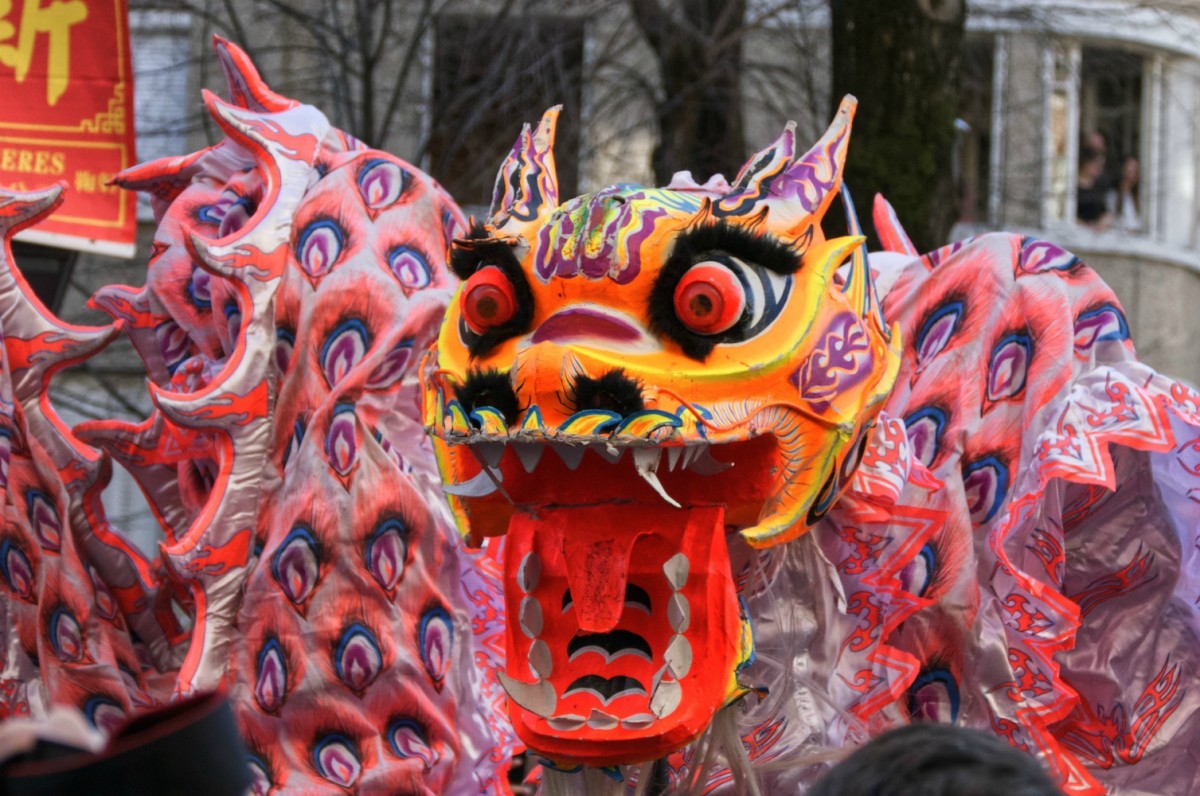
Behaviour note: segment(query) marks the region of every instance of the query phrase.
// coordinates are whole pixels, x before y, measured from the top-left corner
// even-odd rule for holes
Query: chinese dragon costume
[[[319,111],[270,92],[242,51],[217,39],[232,102],[204,98],[225,139],[200,153],[140,165],[117,176],[120,186],[150,192],[157,225],[144,288],[109,286],[96,293],[92,304],[114,318],[108,327],[78,328],[59,322],[32,294],[5,251],[0,276],[4,362],[0,391],[0,473],[4,481],[0,551],[3,716],[43,715],[51,705],[77,706],[99,728],[110,730],[138,709],[221,686],[227,688],[246,745],[254,793],[505,793],[510,740],[485,638],[473,635],[469,595],[485,609],[499,582],[484,563],[468,566],[454,533],[419,413],[417,363],[434,338],[455,282],[445,267],[447,243],[460,230],[461,212],[437,184],[412,166],[332,128]],[[47,397],[53,373],[98,351],[123,330],[144,363],[155,410],[142,424],[102,419],[68,429]],[[100,498],[115,459],[136,478],[164,534],[158,557],[147,559],[108,523]],[[4,195],[0,213],[5,238],[54,209],[60,190]]]
[[[1200,394],[1137,363],[1117,298],[1076,256],[1038,239],[993,233],[919,257],[883,200],[873,215],[888,252],[868,258],[841,175],[855,104],[847,97],[827,133],[808,152],[797,149],[793,126],[747,162],[732,183],[680,174],[664,189],[621,184],[562,202],[552,152],[557,109],[523,132],[498,173],[490,217],[453,243],[450,266],[462,281],[428,365],[424,411],[456,520],[469,545],[503,536],[507,657],[502,678],[517,736],[544,760],[544,789],[573,793],[608,780],[612,792],[799,792],[819,771],[813,750],[854,744],[899,723],[937,720],[989,729],[1045,761],[1067,793],[1192,793],[1198,785],[1197,617],[1200,511]],[[851,234],[827,239],[820,222],[841,194]]]
[[[988,729],[1043,760],[1069,794],[1188,794],[1199,786],[1196,678],[1200,461],[1200,394],[1137,363],[1118,300],[1076,256],[1033,238],[991,234],[918,256],[884,202],[872,214],[888,253],[868,258],[841,176],[855,104],[848,98],[818,144],[802,152],[790,125],[730,182],[680,174],[665,189],[618,185],[562,202],[554,173],[555,109],[521,135],[500,170],[488,219],[467,225],[451,199],[419,170],[333,129],[318,111],[271,93],[238,48],[217,40],[232,101],[205,100],[226,138],[211,149],[127,170],[118,183],[150,193],[158,225],[145,288],[109,286],[93,298],[114,323],[94,329],[64,325],[35,299],[5,250],[0,265],[0,489],[1,711],[14,717],[72,705],[105,730],[158,703],[224,685],[234,703],[257,793],[499,793],[514,742],[541,760],[544,792],[799,792],[821,772],[814,751],[850,746],[906,721],[942,721]],[[155,411],[145,422],[92,421],[69,429],[47,396],[55,372],[96,352],[123,330],[145,364]],[[107,521],[101,498],[114,459],[137,478],[165,535],[158,557],[144,557]],[[0,212],[5,238],[53,210],[58,191],[4,195]],[[835,200],[845,203],[850,234],[827,238],[822,219]]]

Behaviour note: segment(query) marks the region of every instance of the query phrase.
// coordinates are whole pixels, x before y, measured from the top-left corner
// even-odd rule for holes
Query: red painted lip
[[[629,343],[638,342],[642,337],[641,331],[632,325],[605,313],[583,308],[575,308],[556,313],[540,325],[532,336],[532,343],[553,342],[560,343],[583,338]]]

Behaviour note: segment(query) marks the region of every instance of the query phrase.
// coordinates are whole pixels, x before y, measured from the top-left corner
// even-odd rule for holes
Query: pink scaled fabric
[[[205,151],[137,166],[118,175],[118,185],[151,193],[157,224],[145,287],[107,286],[92,301],[115,320],[113,326],[67,338],[62,355],[30,347],[47,322],[0,294],[13,383],[26,399],[8,414],[12,453],[11,516],[0,540],[5,569],[4,687],[24,700],[10,711],[36,713],[49,703],[77,706],[105,729],[142,706],[201,691],[227,687],[247,748],[256,793],[506,793],[512,731],[491,706],[500,693],[492,676],[495,652],[473,632],[497,632],[486,606],[500,603],[495,574],[460,551],[419,416],[420,356],[433,339],[455,283],[445,265],[447,242],[466,227],[458,207],[428,175],[331,127],[319,111],[270,92],[240,49],[216,40],[233,102],[204,98],[225,139]],[[68,451],[30,409],[47,404],[42,372],[98,348],[124,328],[144,362],[155,409],[142,424],[101,419],[62,432]],[[94,484],[107,472],[110,456],[131,471],[165,534],[159,557],[147,561],[107,526]],[[40,452],[34,435],[50,439],[56,447]]]
[[[998,733],[1015,746],[1040,757],[1068,794],[1191,794],[1200,789],[1200,646],[1197,642],[1200,571],[1200,393],[1137,362],[1120,303],[1094,272],[1070,253],[1039,240],[995,233],[909,259],[881,304],[903,338],[900,375],[845,498],[808,535],[782,548],[754,551],[729,536],[735,576],[755,628],[755,659],[740,677],[765,689],[735,708],[738,732],[759,779],[774,792],[800,791],[824,770],[810,762],[815,751],[862,742],[890,727],[913,721],[955,722]],[[671,756],[667,774],[674,783],[687,782],[698,762],[693,749]],[[719,766],[709,774],[704,792],[737,793],[733,771]]]

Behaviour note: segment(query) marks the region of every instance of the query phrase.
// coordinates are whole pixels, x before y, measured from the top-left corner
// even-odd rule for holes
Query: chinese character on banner
[[[47,220],[16,238],[47,245],[128,257],[134,256],[136,212],[134,195],[107,186],[113,174],[135,163],[127,0],[0,0],[0,185],[18,190],[39,190],[60,181],[66,182],[65,203]]]

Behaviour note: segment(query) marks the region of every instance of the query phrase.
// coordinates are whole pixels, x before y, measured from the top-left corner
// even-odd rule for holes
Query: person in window
[[[1106,150],[1104,137],[1099,132],[1090,134],[1081,148],[1081,157],[1078,170],[1076,216],[1080,223],[1096,231],[1107,229],[1111,222],[1111,217],[1108,207],[1108,196],[1111,185],[1105,170],[1106,162]]]
[[[1114,226],[1119,229],[1130,231],[1138,231],[1141,227],[1139,200],[1140,174],[1140,163],[1136,157],[1128,156],[1123,161],[1117,187],[1109,193],[1108,210],[1112,215]]]

